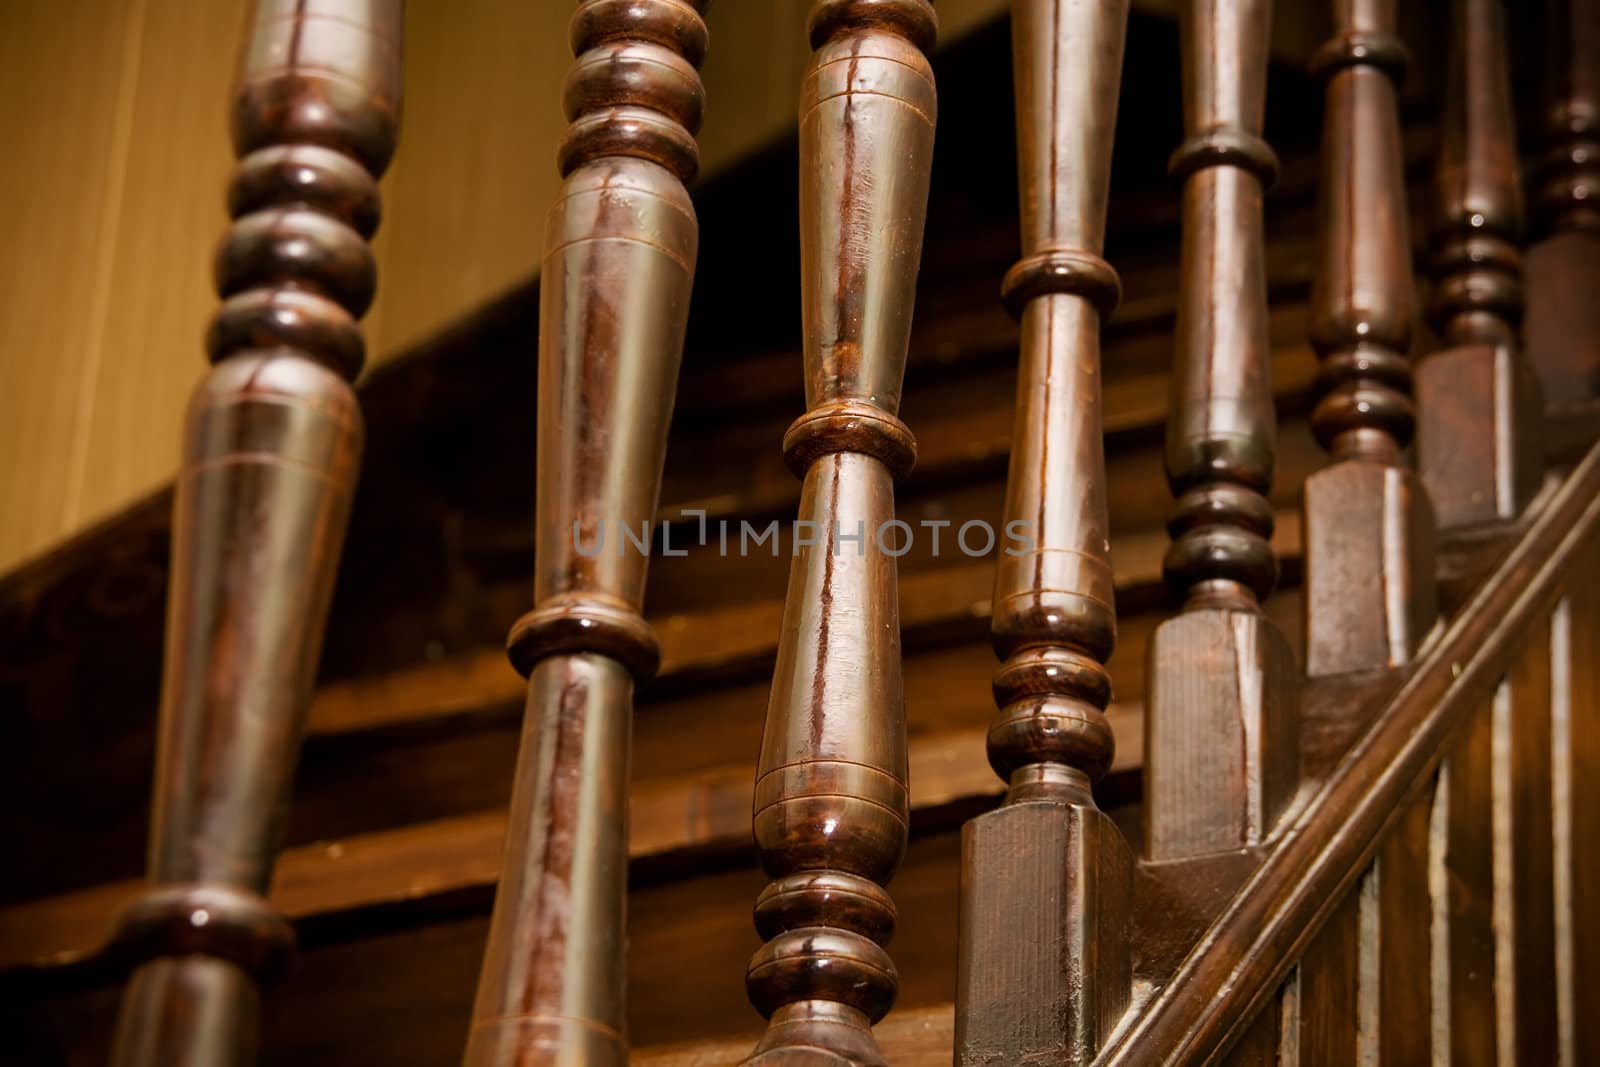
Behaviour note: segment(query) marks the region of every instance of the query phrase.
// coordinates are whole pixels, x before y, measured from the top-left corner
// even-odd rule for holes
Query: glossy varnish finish
[[[964,830],[956,1060],[964,1065],[1028,1062],[1087,1062],[1126,1003],[1131,975],[1126,923],[1132,860],[1120,831],[1096,806],[1090,788],[1112,762],[1113,738],[1104,710],[1111,694],[1105,664],[1115,640],[1100,407],[1100,328],[1119,298],[1119,277],[1101,256],[1128,4],[1018,0],[1012,16],[1022,214],[1022,258],[1005,276],[1001,295],[1021,323],[1019,384],[1005,516],[1031,543],[999,559],[990,629],[1001,664],[992,686],[999,710],[987,733],[989,761],[1008,786],[1004,806],[969,823]]]
[[[1263,0],[1193,3],[1183,12],[1187,141],[1172,155],[1171,170],[1183,180],[1184,246],[1166,459],[1167,477],[1177,500],[1170,525],[1173,541],[1164,565],[1168,582],[1185,604],[1185,612],[1158,628],[1148,664],[1149,710],[1146,720],[1145,855],[1152,859],[1171,859],[1260,844],[1294,792],[1298,772],[1297,669],[1288,641],[1259,607],[1276,580],[1277,562],[1272,551],[1273,508],[1265,495],[1271,488],[1276,417],[1272,399],[1263,240],[1263,189],[1276,175],[1276,156],[1261,138],[1271,6]]]
[[[697,222],[683,184],[695,175],[703,90],[696,68],[707,48],[707,30],[697,7],[680,0],[584,0],[570,23],[575,57],[563,94],[570,125],[558,153],[565,184],[548,217],[541,284],[535,608],[516,623],[507,642],[513,663],[529,680],[503,866],[464,1061],[475,1067],[546,1064],[621,1064],[626,1062],[625,929],[629,760],[633,686],[653,676],[659,656],[655,638],[640,614],[650,538],[641,532],[656,508],[697,248]]]
[[[232,134],[239,160],[228,193],[234,221],[216,257],[216,284],[223,301],[206,338],[214,366],[191,400],[175,503],[172,575],[148,889],[120,918],[118,946],[136,966],[119,1023],[113,1062],[124,1066],[249,1062],[253,1058],[257,985],[278,973],[294,940],[289,925],[265,903],[361,448],[361,419],[349,382],[362,368],[363,340],[356,321],[374,297],[375,273],[369,245],[380,214],[377,182],[395,148],[399,116],[401,6],[398,0],[263,0],[257,6],[233,101]]]
[[[1433,517],[1418,478],[1402,464],[1401,452],[1413,430],[1409,364],[1413,287],[1395,83],[1407,56],[1394,32],[1395,0],[1334,0],[1335,35],[1317,51],[1312,68],[1325,82],[1321,248],[1312,290],[1311,341],[1320,358],[1319,397],[1311,422],[1319,442],[1332,453],[1333,463],[1307,480],[1304,492],[1306,547],[1307,672],[1316,677],[1399,666],[1409,660],[1434,622]]]
[[[1538,385],[1523,357],[1519,330],[1523,312],[1521,257],[1522,200],[1504,45],[1503,0],[1456,0],[1452,22],[1452,47],[1433,209],[1431,318],[1446,347],[1429,355],[1417,369],[1417,465],[1441,530],[1448,531],[1513,520],[1536,490],[1542,477],[1538,424],[1542,411]]]
[[[824,0],[812,8],[809,25],[814,54],[800,96],[800,199],[806,413],[791,425],[782,444],[789,469],[804,480],[798,516],[817,536],[793,558],[753,801],[754,836],[770,883],[757,900],[754,920],[765,942],[750,962],[745,983],[752,1003],[770,1021],[749,1062],[765,1064],[882,1063],[870,1029],[892,1007],[899,979],[886,949],[897,915],[885,888],[904,852],[909,808],[896,575],[893,480],[909,471],[916,453],[910,430],[897,418],[921,251],[936,115],[936,90],[925,53],[934,43],[937,21],[927,0]]]
[[[1545,57],[1545,100],[1537,139],[1545,146],[1528,178],[1535,245],[1528,250],[1528,353],[1543,385],[1546,404],[1551,411],[1591,411],[1600,395],[1600,302],[1594,301],[1589,280],[1600,270],[1600,0],[1549,0]]]

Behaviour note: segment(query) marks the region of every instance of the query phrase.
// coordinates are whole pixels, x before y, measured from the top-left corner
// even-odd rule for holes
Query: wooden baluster
[[[1528,308],[1526,337],[1529,356],[1543,385],[1546,404],[1552,412],[1576,411],[1592,427],[1594,402],[1600,397],[1600,307],[1594,279],[1600,275],[1600,0],[1549,0],[1546,105],[1542,138],[1547,147],[1532,176],[1531,205],[1537,245],[1529,249],[1526,263]]]
[[[1418,467],[1442,531],[1513,520],[1537,488],[1543,474],[1539,435],[1542,410],[1538,385],[1521,354],[1518,332],[1523,306],[1520,251],[1522,204],[1504,46],[1503,0],[1455,0],[1452,23],[1455,28],[1437,174],[1432,262],[1434,285],[1430,309],[1436,329],[1449,347],[1427,357],[1418,367]]]
[[[1395,83],[1405,63],[1405,50],[1393,33],[1395,0],[1333,0],[1336,34],[1316,54],[1312,69],[1326,81],[1323,153],[1321,267],[1313,282],[1311,340],[1321,360],[1318,403],[1312,415],[1313,430],[1334,461],[1305,480],[1304,503],[1308,674],[1335,675],[1394,667],[1409,661],[1436,618],[1433,574],[1434,520],[1422,485],[1400,456],[1414,428],[1407,351],[1411,335],[1412,273]]]
[[[708,43],[699,5],[680,0],[582,0],[571,22],[574,62],[563,90],[569,126],[557,159],[566,183],[548,217],[541,284],[535,608],[516,623],[507,642],[513,663],[529,680],[503,867],[464,1060],[469,1065],[626,1064],[625,925],[632,688],[653,676],[659,658],[656,640],[640,614],[648,559],[625,535],[648,524],[656,508],[697,251],[697,221],[684,185],[697,171],[703,89],[697,70]]]
[[[1172,380],[1166,467],[1177,504],[1169,527],[1174,539],[1164,563],[1168,582],[1186,600],[1184,613],[1160,625],[1151,643],[1146,723],[1145,852],[1156,861],[1260,844],[1295,791],[1298,775],[1297,667],[1286,638],[1258,605],[1276,582],[1270,490],[1275,440],[1263,242],[1263,190],[1276,174],[1276,156],[1259,135],[1264,111],[1271,0],[1241,0],[1228,4],[1196,2],[1183,11],[1187,140],[1173,156],[1169,169],[1184,181],[1184,236],[1175,364]]]
[[[231,125],[237,163],[228,201],[234,220],[216,259],[216,286],[223,301],[206,338],[213,367],[191,398],[176,493],[165,663],[148,875],[150,886],[120,918],[117,948],[137,966],[125,995],[112,1058],[121,1067],[252,1062],[259,985],[278,974],[293,944],[292,928],[266,901],[361,450],[361,420],[351,381],[361,369],[365,349],[357,321],[374,297],[375,263],[368,244],[380,217],[377,181],[394,153],[399,121],[401,0],[259,0],[235,90]]]
[[[1113,134],[1128,10],[1127,0],[1016,0],[1012,12],[1022,214],[1022,257],[1003,280],[1003,298],[1021,321],[1019,396],[1004,517],[1033,541],[1027,550],[1001,556],[996,578],[991,636],[1002,663],[993,680],[999,712],[988,731],[988,759],[1008,786],[1004,806],[971,821],[964,831],[956,1048],[957,1063],[1087,1062],[1127,1004],[1130,966],[1126,929],[1132,859],[1119,829],[1095,806],[1090,786],[1110,765],[1114,741],[1104,712],[1111,684],[1104,665],[1115,639],[1100,405],[1099,331],[1119,296],[1119,278],[1100,256],[1104,240]]]
[[[770,883],[755,904],[756,926],[767,941],[750,962],[746,983],[751,1001],[770,1021],[750,1059],[750,1063],[883,1063],[869,1028],[892,1007],[898,978],[886,949],[896,912],[884,888],[902,858],[909,816],[896,576],[892,480],[911,469],[915,445],[909,430],[897,417],[927,202],[936,108],[934,76],[925,56],[936,36],[936,15],[927,0],[821,0],[810,11],[810,39],[815,52],[803,85],[800,110],[801,232],[807,412],[785,433],[788,466],[804,480],[799,516],[818,536],[794,557],[754,797],[754,833]]]

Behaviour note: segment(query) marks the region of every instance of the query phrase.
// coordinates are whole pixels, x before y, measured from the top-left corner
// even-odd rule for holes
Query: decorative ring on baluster
[[[1353,31],[1330,38],[1314,53],[1308,67],[1311,77],[1324,81],[1345,68],[1355,66],[1371,66],[1383,71],[1396,83],[1403,79],[1409,60],[1408,51],[1398,37],[1390,33]]]
[[[624,40],[647,41],[678,52],[693,66],[698,67],[704,59],[708,45],[707,27],[697,8],[703,5],[674,0],[592,0],[577,7],[570,24],[571,50],[576,57],[605,43]]]
[[[218,362],[240,351],[288,348],[312,359],[353,382],[364,365],[365,341],[356,320],[338,303],[306,290],[261,288],[247,290],[225,299],[213,317],[207,333],[206,348],[211,361]]]
[[[869,879],[843,871],[826,869],[801,871],[774,880],[762,891],[756,903],[754,914],[757,930],[764,939],[770,940],[786,930],[823,925],[845,928],[884,946],[891,940],[897,919],[897,910],[887,891]]]
[[[332,215],[354,228],[364,239],[373,237],[381,217],[381,201],[377,182],[367,170],[348,155],[318,144],[272,145],[250,153],[237,163],[228,189],[229,215],[235,219],[258,211],[291,206],[312,208]]]
[[[1028,302],[1038,297],[1053,294],[1070,294],[1082,297],[1095,306],[1102,320],[1108,319],[1121,298],[1120,280],[1114,268],[1099,256],[1079,249],[1048,249],[1022,258],[1006,273],[1001,286],[1001,299],[1013,317],[1020,319]]]
[[[611,41],[582,53],[569,69],[563,88],[563,105],[568,121],[613,108],[638,107],[660,112],[691,133],[699,128],[704,105],[704,88],[696,68],[672,49],[649,42]]]
[[[1009,784],[1015,771],[1032,764],[1053,763],[1075,768],[1096,782],[1109,770],[1116,748],[1110,723],[1102,709],[1080,697],[1058,693],[1044,693],[1016,700],[1003,707],[992,721],[987,734],[987,753],[992,769]]]
[[[248,289],[298,286],[326,295],[358,318],[369,307],[376,289],[376,264],[369,244],[348,224],[322,211],[286,205],[257,211],[236,220],[227,233],[216,255],[215,280],[218,294],[225,298]]]
[[[628,156],[653,162],[669,170],[686,184],[694,179],[699,167],[699,151],[695,137],[688,129],[662,113],[648,108],[624,106],[604,109],[579,117],[569,125],[558,148],[558,167],[563,178],[582,165],[610,156]]]
[[[764,1017],[770,1017],[779,1007],[800,1000],[824,1000],[842,1003],[863,1012],[872,1024],[882,1019],[893,1006],[898,982],[897,970],[887,952],[872,939],[850,930],[828,926],[810,926],[781,932],[756,951],[747,971],[746,986],[750,1001]]]
[[[526,678],[541,659],[557,655],[592,653],[610,657],[626,667],[639,685],[652,679],[659,667],[660,651],[654,632],[642,616],[619,602],[610,602],[596,594],[565,594],[550,598],[515,622],[508,636],[507,651],[514,667]]]
[[[1264,190],[1269,189],[1276,183],[1279,172],[1279,162],[1275,152],[1262,138],[1239,126],[1226,125],[1215,127],[1189,137],[1169,157],[1168,174],[1180,183],[1195,172],[1212,166],[1223,165],[1235,166],[1256,176]]]
[[[876,28],[886,29],[905,38],[923,52],[931,51],[937,40],[938,26],[937,14],[928,0],[819,0],[812,9],[807,23],[811,48],[816,50],[840,33]]]
[[[249,972],[264,987],[283,977],[296,940],[291,924],[258,895],[229,886],[189,884],[158,887],[136,899],[120,916],[109,950],[112,957],[131,967],[155,958],[200,954],[226,960]]]
[[[839,452],[854,452],[872,456],[884,463],[893,478],[901,480],[913,469],[916,458],[916,441],[909,428],[896,416],[869,402],[857,399],[843,399],[825,403],[801,416],[786,431],[783,441],[785,461],[796,477],[802,478],[816,458]]]

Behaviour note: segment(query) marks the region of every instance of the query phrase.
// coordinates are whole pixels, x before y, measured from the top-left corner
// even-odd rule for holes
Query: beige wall
[[[230,162],[224,117],[233,60],[244,21],[244,0],[14,0],[0,11],[0,140],[8,149],[0,180],[9,239],[0,249],[0,570],[126,505],[171,477],[186,394],[203,369],[199,338],[214,303],[209,286],[210,253],[225,224],[221,200]],[[368,321],[370,347],[377,362],[423,340],[457,315],[529,275],[538,263],[541,218],[555,189],[554,146],[560,131],[559,88],[569,57],[566,25],[570,4],[553,0],[408,0],[405,118],[400,153],[384,184],[385,220],[377,240],[381,293]],[[810,0],[719,0],[710,6],[712,49],[705,71],[709,101],[702,140],[706,171],[714,170],[789,125],[807,49],[803,20]],[[1003,9],[1004,0],[939,0],[944,40],[953,39]]]

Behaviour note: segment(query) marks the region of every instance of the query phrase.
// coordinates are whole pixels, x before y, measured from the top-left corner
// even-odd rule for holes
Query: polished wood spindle
[[[1418,367],[1418,467],[1442,531],[1513,519],[1537,488],[1543,474],[1538,433],[1542,408],[1537,384],[1523,357],[1518,333],[1523,311],[1521,260],[1522,198],[1513,125],[1513,109],[1504,46],[1503,0],[1455,0],[1450,73],[1443,110],[1441,147],[1435,181],[1430,317],[1447,347],[1428,356]]]
[[[1113,739],[1105,711],[1111,688],[1105,665],[1116,639],[1100,408],[1100,329],[1119,297],[1119,277],[1102,258],[1114,128],[1128,11],[1127,1],[1062,4],[1057,0],[1016,0],[1012,15],[1022,213],[1022,258],[1004,277],[1002,297],[1021,321],[1019,385],[1005,514],[1033,543],[999,559],[990,632],[1001,664],[992,683],[999,711],[988,733],[988,760],[1008,786],[1003,807],[975,819],[964,829],[956,1049],[957,1063],[1086,1062],[1121,1014],[1130,991],[1126,929],[1132,861],[1121,832],[1096,806],[1090,788],[1112,762]]]
[[[885,889],[904,852],[908,818],[907,761],[900,658],[892,482],[914,463],[914,438],[897,416],[926,211],[937,100],[928,52],[938,25],[927,0],[822,0],[812,8],[809,26],[814,54],[802,87],[800,111],[800,190],[806,412],[784,435],[785,458],[803,483],[799,517],[819,533],[793,560],[754,797],[754,834],[770,883],[756,902],[756,926],[766,942],[750,962],[746,983],[751,1001],[770,1023],[750,1063],[882,1063],[869,1027],[889,1012],[898,978],[885,946],[894,928],[895,908]]]
[[[266,901],[363,441],[360,414],[350,382],[363,366],[364,343],[357,321],[374,296],[375,264],[368,242],[379,223],[378,180],[395,150],[400,113],[400,0],[260,0],[240,66],[230,123],[238,163],[228,188],[232,224],[217,255],[215,281],[222,302],[206,338],[213,367],[191,398],[174,505],[172,574],[147,889],[120,918],[117,948],[137,966],[124,999],[112,1061],[122,1067],[249,1063],[254,1057],[258,986],[279,973],[293,944],[292,928]]]
[[[1292,651],[1280,630],[1259,608],[1276,581],[1277,565],[1272,549],[1273,509],[1266,496],[1272,481],[1275,437],[1263,241],[1263,191],[1276,175],[1276,155],[1261,138],[1271,20],[1271,0],[1196,1],[1182,11],[1187,139],[1173,155],[1169,169],[1183,181],[1184,227],[1175,363],[1171,381],[1166,462],[1168,479],[1177,500],[1170,524],[1173,540],[1165,561],[1166,580],[1185,602],[1184,613],[1158,627],[1150,647],[1145,756],[1146,856],[1170,859],[1259,844],[1294,793],[1298,768],[1297,671]]]
[[[634,686],[652,677],[659,659],[657,640],[640,614],[648,557],[624,534],[649,523],[656,508],[697,253],[698,225],[685,185],[696,173],[703,88],[697,69],[708,43],[700,8],[682,0],[582,0],[570,23],[574,60],[563,90],[569,125],[557,157],[565,182],[547,220],[541,280],[535,608],[516,622],[507,642],[513,663],[528,679],[527,700],[501,876],[464,1059],[470,1067],[626,1063],[625,928],[631,715]]]
[[[1526,262],[1528,311],[1526,326],[1527,351],[1542,383],[1546,405],[1553,412],[1573,412],[1578,421],[1593,424],[1595,402],[1600,399],[1600,301],[1594,299],[1593,279],[1600,274],[1600,0],[1546,0],[1549,16],[1546,33],[1546,96],[1540,140],[1545,147],[1531,174],[1530,197],[1536,245],[1529,249]]]
[[[1435,621],[1437,603],[1432,576],[1433,516],[1419,479],[1404,465],[1401,452],[1413,433],[1408,353],[1413,301],[1412,268],[1395,83],[1405,66],[1406,52],[1394,34],[1395,0],[1333,0],[1336,34],[1317,51],[1312,70],[1325,81],[1321,245],[1311,300],[1311,341],[1321,361],[1313,431],[1334,462],[1305,480],[1304,505],[1308,674],[1319,676],[1383,669],[1408,662]]]

